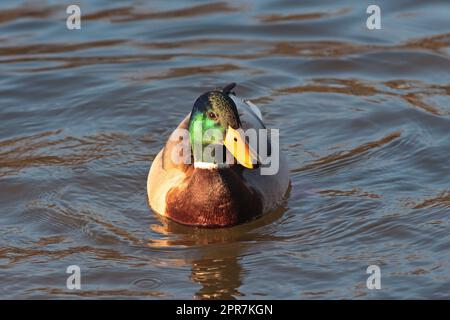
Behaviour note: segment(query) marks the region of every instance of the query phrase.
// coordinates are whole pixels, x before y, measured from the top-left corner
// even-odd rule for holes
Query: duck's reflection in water
[[[152,240],[148,243],[152,247],[183,247],[187,249],[182,255],[185,263],[191,265],[191,272],[190,279],[202,287],[194,294],[193,299],[234,299],[245,296],[239,289],[242,285],[245,272],[241,261],[243,257],[252,253],[252,245],[255,239],[270,235],[273,230],[268,225],[282,216],[286,209],[282,208],[255,221],[242,225],[230,228],[214,229],[207,229],[184,226],[166,219],[160,218],[162,225],[151,225],[152,230],[165,235],[164,239]]]
[[[239,296],[244,296],[238,289],[242,284],[242,277],[243,269],[238,260],[239,253],[241,252],[239,248],[236,248],[229,251],[227,256],[222,258],[212,258],[197,259],[192,261],[191,280],[201,285],[201,288],[195,293],[194,298],[201,299],[234,299]]]

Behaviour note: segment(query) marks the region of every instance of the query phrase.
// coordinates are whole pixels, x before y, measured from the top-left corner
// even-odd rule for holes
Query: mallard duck
[[[271,135],[257,138],[258,142],[263,139],[269,151],[267,156],[259,154],[242,133],[251,128],[257,130],[265,128],[260,110],[253,103],[239,99],[232,90],[236,85],[232,83],[221,89],[215,89],[202,94],[195,102],[191,111],[172,133],[163,149],[158,153],[151,166],[147,181],[147,188],[149,204],[156,213],[182,224],[200,227],[227,227],[243,223],[259,217],[280,205],[290,185],[289,173],[285,159],[281,154],[279,147],[271,145]],[[276,174],[262,174],[262,170],[268,167],[267,160],[275,151],[280,155]],[[201,151],[212,145],[216,148],[207,158]],[[208,128],[219,134],[210,136],[204,133]],[[217,152],[221,147],[224,153]],[[220,161],[226,158],[233,161]]]

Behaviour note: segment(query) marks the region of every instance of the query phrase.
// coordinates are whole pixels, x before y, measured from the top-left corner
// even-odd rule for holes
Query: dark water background
[[[72,1],[0,1],[0,298],[288,298],[301,299],[330,298],[450,298],[449,260],[450,166],[450,1],[234,1],[224,2],[190,1],[78,1],[82,11],[82,30],[66,30],[66,7]],[[268,126],[281,129],[282,148],[288,154],[293,186],[288,200],[280,210],[255,222],[229,229],[215,230],[193,229],[158,219],[146,205],[146,180],[150,163],[169,135],[202,92],[233,81],[238,82],[237,94],[260,105]],[[383,30],[369,31],[366,27],[367,5],[380,4]],[[73,292],[66,288],[66,269],[70,265],[80,265],[82,290]],[[366,289],[366,268],[372,264],[380,265],[382,290]]]

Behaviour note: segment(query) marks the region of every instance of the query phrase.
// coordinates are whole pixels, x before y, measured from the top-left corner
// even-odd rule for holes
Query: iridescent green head
[[[221,90],[219,89],[210,91],[200,96],[195,102],[191,114],[189,122],[189,135],[195,162],[202,162],[202,150],[207,146],[214,144],[224,145],[233,155],[239,161],[241,157],[248,156],[248,147],[242,134],[235,130],[242,128],[235,102],[230,96],[231,90],[235,87],[235,83],[231,83]],[[238,155],[235,144],[241,147],[243,151]],[[246,167],[250,167],[247,161],[242,161]]]

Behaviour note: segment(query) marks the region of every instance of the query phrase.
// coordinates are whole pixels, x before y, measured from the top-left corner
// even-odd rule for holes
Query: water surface
[[[143,298],[148,299],[199,298],[302,299],[449,298],[450,130],[450,3],[446,1],[381,1],[382,30],[369,31],[366,27],[368,1],[226,1],[97,1],[78,1],[82,11],[82,30],[66,30],[65,11],[71,1],[1,1],[0,8],[0,298]],[[283,207],[262,219],[230,229],[208,230],[185,227],[156,217],[146,203],[146,181],[149,165],[169,135],[202,92],[235,81],[238,95],[259,104],[268,126],[281,129],[282,150],[288,155],[293,187]],[[373,263],[381,267],[382,290],[366,289],[366,268]],[[80,265],[82,290],[66,289],[66,267]]]

